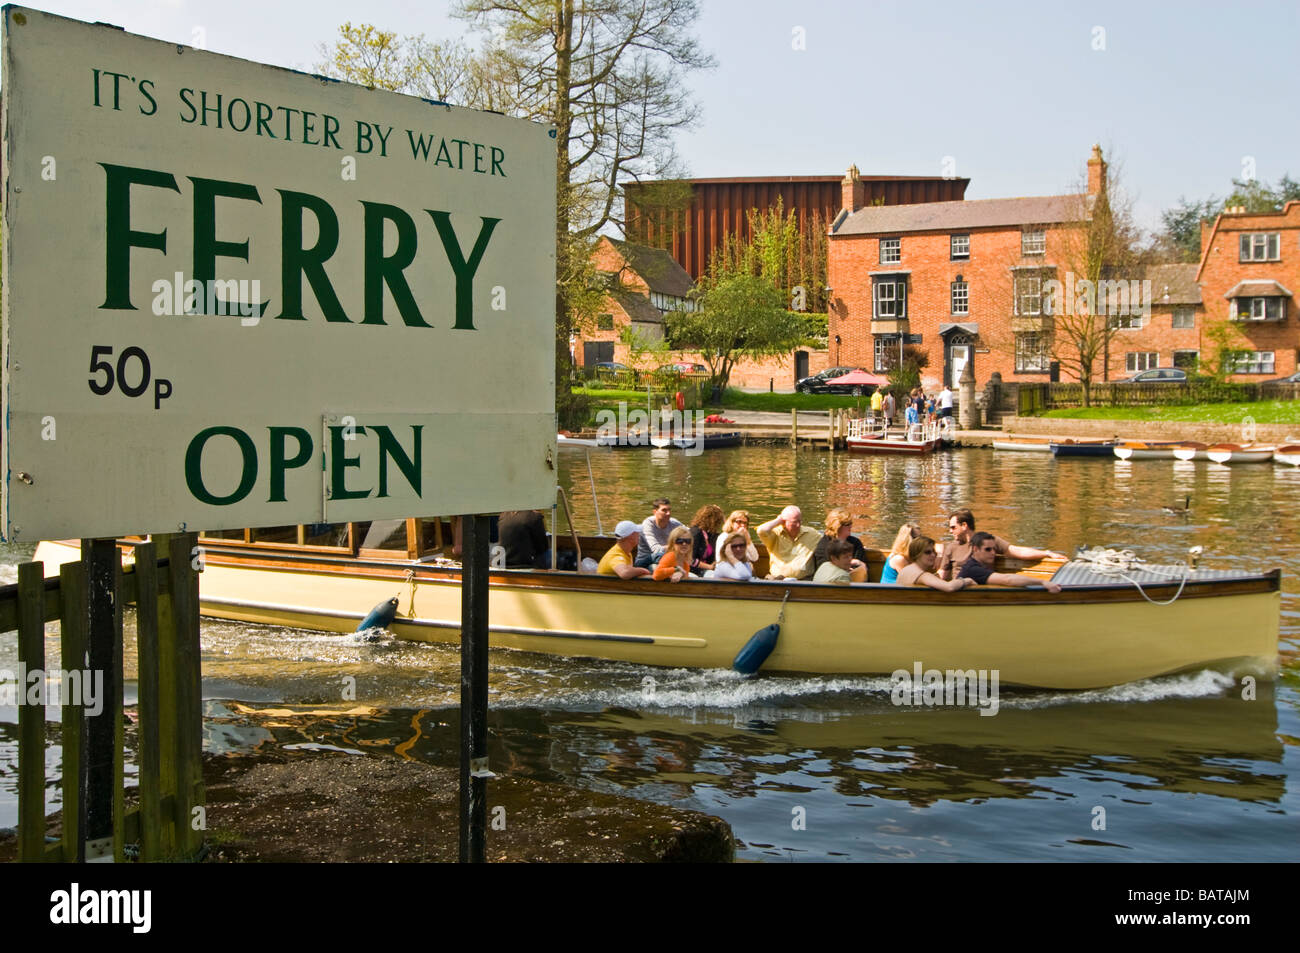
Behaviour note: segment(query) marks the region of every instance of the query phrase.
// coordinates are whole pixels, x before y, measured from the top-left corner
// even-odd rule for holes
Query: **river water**
[[[764,677],[747,680],[726,671],[680,671],[493,651],[490,766],[496,771],[707,811],[730,822],[748,860],[1294,861],[1300,837],[1300,509],[1300,470],[1278,466],[1070,460],[969,448],[908,460],[746,447],[689,457],[677,451],[633,450],[591,454],[604,530],[620,518],[643,519],[654,497],[667,496],[685,521],[704,502],[751,510],[757,523],[792,501],[818,526],[829,506],[848,507],[866,542],[886,546],[900,522],[911,520],[940,538],[950,509],[970,505],[984,527],[1018,542],[1069,552],[1081,544],[1132,548],[1149,560],[1180,561],[1192,545],[1204,546],[1207,566],[1283,570],[1282,675],[1245,700],[1242,685],[1217,672],[1197,672],[1084,693],[1003,691],[998,715],[982,718],[976,709],[894,707],[885,677]],[[400,757],[454,766],[458,755],[459,649],[205,621],[202,634],[207,749],[226,752],[289,744],[334,745],[378,757]],[[0,827],[16,822],[15,709],[0,707]],[[583,533],[597,530],[584,456],[561,454],[561,476]],[[30,549],[0,547],[0,581],[11,582]],[[15,669],[13,638],[0,639],[0,669]],[[1174,516],[1161,509],[1189,497],[1190,513]],[[355,700],[341,701],[346,676],[356,681]],[[58,747],[51,744],[46,762],[57,771]],[[127,670],[134,674],[134,645],[128,637]],[[49,638],[46,653],[57,660],[57,639]]]

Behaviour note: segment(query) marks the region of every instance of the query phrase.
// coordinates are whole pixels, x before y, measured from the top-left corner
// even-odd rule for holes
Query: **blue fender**
[[[773,623],[756,632],[738,653],[733,661],[733,669],[745,675],[751,675],[757,672],[775,647],[780,631],[780,623]]]
[[[375,606],[362,621],[355,631],[359,632],[374,628],[387,629],[395,619],[398,608],[399,597],[395,596]]]

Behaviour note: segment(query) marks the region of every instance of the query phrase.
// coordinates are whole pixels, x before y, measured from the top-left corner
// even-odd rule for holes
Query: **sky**
[[[1180,201],[1227,193],[1232,179],[1252,175],[1272,184],[1285,173],[1300,179],[1300,123],[1296,122],[1294,58],[1300,35],[1300,3],[1116,2],[1069,3],[871,2],[838,0],[701,0],[700,42],[717,59],[716,69],[691,75],[690,87],[703,112],[699,126],[679,136],[678,149],[692,177],[841,174],[853,163],[865,174],[969,176],[968,199],[1075,192],[1093,142],[1101,144],[1145,229],[1158,227],[1160,211]],[[32,6],[79,19],[112,23],[135,33],[190,45],[197,38],[212,51],[310,72],[344,21],[368,22],[403,35],[460,36],[468,30],[443,1],[370,0],[360,7],[340,0],[135,0],[47,0]]]

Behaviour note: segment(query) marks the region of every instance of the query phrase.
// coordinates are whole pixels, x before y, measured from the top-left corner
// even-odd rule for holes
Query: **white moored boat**
[[[1250,463],[1264,463],[1272,460],[1277,448],[1271,445],[1246,444],[1242,445],[1232,444],[1214,444],[1205,450],[1206,459],[1216,463],[1225,464]]]
[[[1115,446],[1113,455],[1122,460],[1147,460],[1152,459],[1169,460],[1178,459],[1177,455],[1179,451],[1195,451],[1205,449],[1207,445],[1199,443],[1183,441],[1157,442],[1133,441],[1124,441]]]
[[[993,449],[1002,451],[1021,452],[1029,452],[1051,454],[1051,441],[1047,438],[1021,438],[1009,437],[1002,439],[995,439],[992,443]]]
[[[1289,443],[1278,447],[1273,456],[1274,461],[1288,465],[1295,466],[1300,466],[1300,444],[1293,444]]]

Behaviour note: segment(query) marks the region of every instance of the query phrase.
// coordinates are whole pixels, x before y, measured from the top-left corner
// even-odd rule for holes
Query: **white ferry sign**
[[[388,518],[549,506],[554,489],[555,139],[547,127],[274,68],[12,6],[4,8],[4,162],[3,521],[4,538],[21,540]]]

